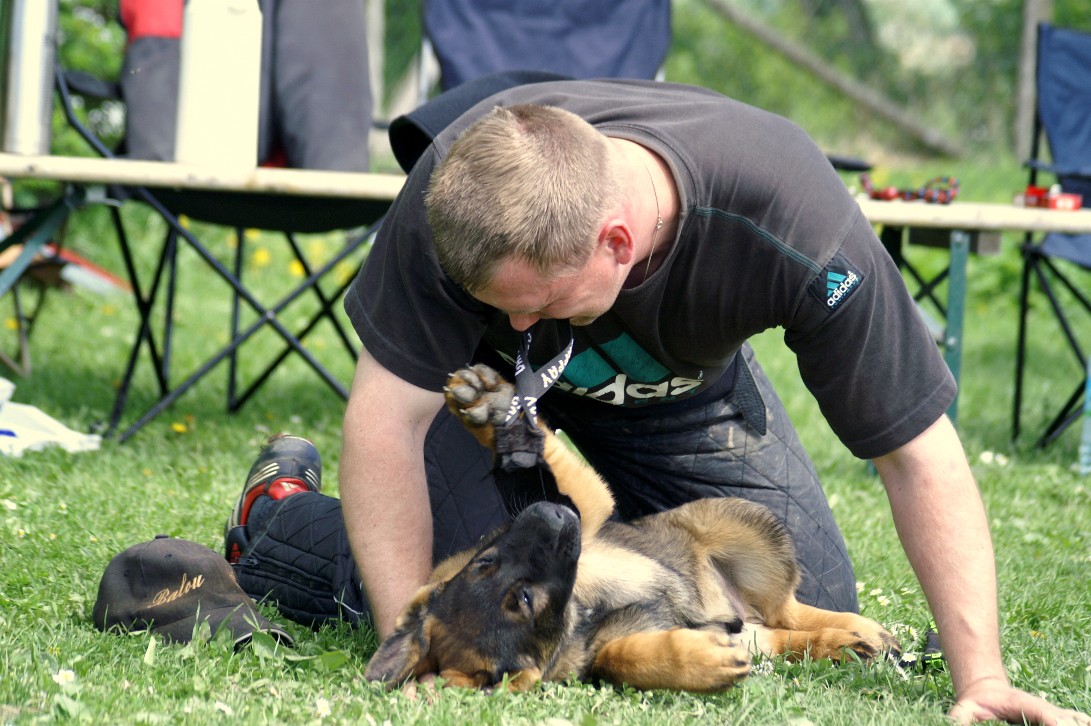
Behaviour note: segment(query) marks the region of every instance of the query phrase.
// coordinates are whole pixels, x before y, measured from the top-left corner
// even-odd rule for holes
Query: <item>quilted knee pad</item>
[[[354,625],[370,617],[350,550],[342,517],[340,500],[315,492],[303,492],[278,501],[263,497],[254,504],[248,524],[251,545],[235,566],[236,577],[243,590],[256,600],[273,602],[288,619],[315,628],[329,621],[344,621]]]

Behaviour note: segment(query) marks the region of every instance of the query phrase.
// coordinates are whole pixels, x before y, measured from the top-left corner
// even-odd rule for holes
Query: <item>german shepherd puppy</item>
[[[419,590],[368,664],[365,677],[393,685],[426,673],[437,673],[449,684],[483,689],[501,684],[520,691],[542,680],[562,680],[571,677],[639,688],[715,692],[727,689],[748,675],[753,655],[847,659],[855,655],[867,659],[899,645],[881,625],[860,615],[822,610],[797,602],[794,593],[800,578],[792,543],[780,522],[764,507],[736,498],[703,499],[627,523],[610,521],[615,501],[603,480],[545,426],[544,456],[562,493],[570,498],[576,509],[543,501],[527,507],[514,521],[482,539],[477,549],[452,556],[437,566],[429,583]],[[515,391],[493,369],[479,365],[452,373],[446,389],[447,405],[482,445],[495,450],[495,427],[504,422]]]

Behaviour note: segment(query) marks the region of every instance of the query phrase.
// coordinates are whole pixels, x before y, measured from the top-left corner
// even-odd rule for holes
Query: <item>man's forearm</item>
[[[342,509],[350,546],[364,585],[376,629],[382,638],[392,632],[397,616],[431,572],[433,531],[428,491],[424,469],[423,443],[431,422],[442,403],[442,394],[418,389],[386,371],[363,350],[344,419],[340,480]]]
[[[1000,655],[995,562],[985,511],[958,439],[949,421],[945,417],[905,448],[874,462],[886,486],[897,531],[938,625],[956,693],[962,693],[972,683],[993,679],[1007,680]]]
[[[417,589],[426,581],[432,566],[432,525],[422,463],[414,467],[405,463],[375,460],[390,455],[390,447],[383,447],[374,441],[362,444],[349,435],[347,425],[340,471],[342,508],[350,544],[363,582],[375,625],[381,638],[392,631],[398,615]]]

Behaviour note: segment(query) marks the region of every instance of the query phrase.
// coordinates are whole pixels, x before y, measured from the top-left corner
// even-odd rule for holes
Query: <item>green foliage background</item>
[[[824,58],[837,69],[868,84],[950,135],[964,139],[969,150],[1010,150],[1023,4],[1021,0],[924,0],[918,3],[893,3],[889,0],[864,0],[873,26],[894,39],[873,49],[853,35],[842,14],[831,11],[816,13],[812,9],[830,5],[814,0],[732,1],[783,35]],[[857,153],[883,148],[910,153],[919,151],[891,128],[824,87],[715,13],[703,0],[673,0],[673,42],[666,66],[667,79],[708,86],[744,101],[785,115],[801,124],[825,145]],[[119,71],[124,37],[117,20],[117,0],[60,0],[60,55],[66,66],[115,77]],[[420,8],[418,3],[386,0],[383,79],[387,97],[404,77],[420,47]],[[923,67],[906,67],[897,54],[937,33],[955,35],[967,41],[970,57],[955,63],[939,55]],[[1084,0],[1054,0],[1054,23],[1091,30],[1091,5]],[[905,27],[894,7],[918,6],[913,26]],[[58,139],[59,151],[69,150],[63,132]]]

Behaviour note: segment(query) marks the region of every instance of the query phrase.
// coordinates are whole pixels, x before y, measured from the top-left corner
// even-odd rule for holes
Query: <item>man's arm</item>
[[[443,402],[442,394],[421,389],[398,378],[375,361],[366,350],[361,351],[343,424],[343,445],[340,466],[340,495],[350,545],[362,578],[378,634],[383,638],[393,630],[395,619],[417,589],[426,582],[432,568],[432,520],[424,468],[423,445],[428,428]]]
[[[886,488],[900,540],[920,582],[938,626],[956,694],[956,703],[949,715],[959,723],[990,719],[1051,724],[1067,718],[1073,723],[1091,724],[1087,716],[1055,707],[1041,699],[1012,687],[1004,670],[1000,653],[996,573],[993,550],[984,507],[956,432],[945,415],[913,441],[874,462]]]

